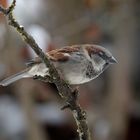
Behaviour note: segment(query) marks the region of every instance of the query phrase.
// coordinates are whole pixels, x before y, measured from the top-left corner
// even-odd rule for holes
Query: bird
[[[117,61],[110,52],[110,51],[103,47],[99,45],[91,44],[82,44],[80,45],[74,45],[68,46],[58,49],[53,50],[46,53],[46,55],[48,58],[53,64],[58,72],[67,83],[71,85],[78,85],[86,83],[96,78],[106,69],[112,64],[118,63],[117,62]],[[1,81],[0,84],[2,86],[7,86],[12,83],[20,79],[25,78],[30,78],[36,76],[40,76],[44,77],[45,76],[49,76],[49,69],[45,64],[39,57],[35,57],[34,59],[30,60],[27,64],[27,68]]]

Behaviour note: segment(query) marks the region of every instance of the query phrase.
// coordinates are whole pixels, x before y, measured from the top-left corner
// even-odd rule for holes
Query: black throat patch
[[[85,74],[87,78],[92,78],[96,76],[97,74],[97,73],[93,67],[92,62],[89,61],[86,69],[86,73]]]

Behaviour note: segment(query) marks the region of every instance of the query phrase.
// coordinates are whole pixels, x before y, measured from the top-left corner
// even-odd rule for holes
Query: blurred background
[[[83,85],[79,87],[80,92],[79,101],[83,109],[86,110],[88,118],[88,124],[91,132],[92,140],[140,140],[140,73],[140,46],[140,1],[138,0],[17,0],[17,4],[14,13],[16,18],[35,39],[39,45],[44,51],[48,51],[65,46],[75,44],[91,43],[101,45],[110,50],[117,59],[119,63],[110,67],[101,76],[89,83]],[[5,87],[0,87],[0,140],[78,140],[75,121],[69,110],[62,111],[59,109],[63,106],[63,102],[58,95],[55,85],[51,84],[46,84],[42,82],[31,79],[24,79]],[[35,55],[31,49],[25,44],[15,30],[7,25],[7,20],[0,14],[0,80],[25,68],[25,64],[28,60],[32,59]],[[6,7],[10,4],[12,0],[0,0],[0,4]]]

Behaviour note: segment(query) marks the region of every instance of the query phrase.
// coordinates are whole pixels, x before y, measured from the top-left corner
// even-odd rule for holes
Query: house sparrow
[[[82,84],[88,82],[97,77],[106,69],[109,65],[117,62],[116,60],[108,50],[98,45],[89,44],[86,44],[82,45],[77,45],[69,46],[59,49],[53,50],[47,53],[48,58],[49,58],[65,81],[72,85]],[[36,58],[32,60],[27,64],[27,68],[24,70],[0,82],[0,85],[5,86],[6,86],[22,78],[25,78],[37,76],[44,76],[48,75],[49,77],[49,70],[39,57],[36,57]]]

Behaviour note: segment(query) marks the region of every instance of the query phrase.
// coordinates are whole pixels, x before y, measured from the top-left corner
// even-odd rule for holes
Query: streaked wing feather
[[[27,67],[30,67],[36,64],[40,64],[42,62],[40,58],[38,57],[34,58],[36,59],[29,60],[26,64]]]
[[[70,56],[70,54],[74,52],[78,52],[80,48],[80,46],[78,45],[73,45],[75,46],[70,46],[55,50],[48,52],[49,55],[51,60],[53,61],[57,61],[64,62],[68,60]]]
[[[50,60],[55,61],[65,62],[66,61],[69,59],[71,53],[76,52],[78,52],[80,48],[80,45],[73,45],[75,46],[66,47],[59,49],[53,50],[49,52],[48,51],[48,56]],[[26,63],[27,67],[34,66],[32,65],[38,64],[42,62],[40,58],[39,57],[35,57],[37,58],[33,59]]]

